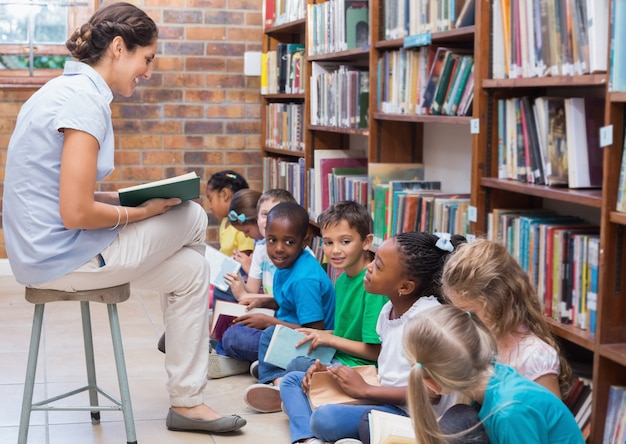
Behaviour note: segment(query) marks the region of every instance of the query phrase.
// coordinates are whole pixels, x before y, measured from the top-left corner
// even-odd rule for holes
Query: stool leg
[[[81,301],[81,312],[83,333],[86,367],[89,392],[90,405],[96,407],[98,406],[98,396],[94,354],[93,340],[89,302],[87,301]],[[91,420],[94,425],[100,423],[100,412],[97,408],[91,411]]]
[[[27,440],[32,404],[38,356],[42,327],[45,304],[37,304],[35,305],[27,365],[23,399],[22,405],[18,438],[18,444],[26,444]]]
[[[118,314],[116,304],[107,304],[114,352],[120,391],[120,395],[127,439],[127,444],[136,444],[137,442],[132,407],[129,387],[126,369]]]

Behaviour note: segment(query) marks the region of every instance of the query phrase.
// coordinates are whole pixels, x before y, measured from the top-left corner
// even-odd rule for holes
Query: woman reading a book
[[[165,361],[171,406],[166,423],[169,429],[211,432],[229,432],[243,427],[246,421],[238,416],[222,416],[203,402],[208,363],[208,309],[209,269],[203,254],[207,221],[206,213],[201,206],[175,198],[149,200],[136,207],[119,206],[118,193],[97,193],[97,184],[114,170],[114,138],[110,104],[114,93],[130,98],[140,81],[150,79],[152,62],[156,54],[158,30],[155,23],[145,12],[128,3],[114,3],[98,11],[71,35],[66,44],[75,61],[67,61],[63,74],[44,85],[22,106],[8,149],[3,207],[3,222],[8,258],[17,281],[28,286],[69,291],[110,287],[130,282],[132,287],[158,291],[163,299],[164,321],[169,346]]]

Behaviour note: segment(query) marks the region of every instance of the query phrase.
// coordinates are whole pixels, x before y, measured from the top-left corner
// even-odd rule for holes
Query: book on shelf
[[[475,25],[475,0],[465,0],[463,5],[456,18],[455,28],[459,28],[471,26]]]
[[[373,209],[374,185],[387,183],[392,180],[398,180],[419,181],[424,180],[424,164],[420,163],[388,163],[370,162],[368,165],[368,177],[370,188],[370,205]]]
[[[267,308],[255,308],[248,310],[248,306],[232,302],[216,299],[213,305],[213,313],[211,319],[210,330],[210,337],[213,339],[221,340],[223,333],[232,323],[235,318],[248,314],[263,314],[274,317],[275,311]]]
[[[316,219],[330,204],[329,175],[331,175],[333,168],[362,167],[367,167],[368,161],[365,152],[358,150],[313,150],[314,163],[313,166],[314,177],[313,182],[315,186],[315,198],[314,205],[310,214],[311,218]]]
[[[120,205],[133,207],[138,206],[150,199],[157,198],[179,198],[184,201],[200,198],[200,179],[194,171],[189,173],[165,179],[128,187],[118,189]]]
[[[264,25],[264,29],[268,29],[272,27],[274,23],[275,19],[275,0],[263,0],[262,7],[262,14]]]
[[[277,324],[271,338],[265,356],[265,361],[271,364],[284,369],[295,358],[301,356],[306,356],[312,359],[319,359],[321,363],[328,364],[330,363],[336,351],[333,347],[325,346],[320,346],[313,350],[309,353],[310,342],[305,343],[296,348],[296,344],[306,337],[305,334],[281,324]]]
[[[546,175],[547,185],[567,186],[568,180],[567,132],[564,99],[560,98],[551,98],[547,100],[548,120],[548,158]]]
[[[604,117],[604,99],[573,97],[566,98],[564,103],[566,119],[568,171],[568,188],[598,188],[602,186],[602,150],[599,139],[600,129],[603,125]]]
[[[368,0],[344,0],[345,12],[345,28],[346,48],[347,50],[366,47],[369,42],[369,15]]]
[[[347,404],[352,405],[367,404],[371,404],[373,400],[355,398],[346,393],[330,374],[325,371],[312,373],[307,395],[310,405],[313,410],[322,405],[331,404]],[[373,365],[363,365],[352,367],[355,371],[357,371],[367,384],[378,386],[380,385],[377,375],[377,368]]]
[[[623,144],[622,152],[618,185],[616,207],[616,211],[621,212],[626,212],[626,137],[624,137]]]
[[[233,258],[226,255],[219,250],[209,245],[206,245],[205,254],[205,259],[209,262],[210,272],[210,283],[222,291],[228,291],[228,284],[225,282],[224,277],[226,273],[232,273],[237,274],[241,268],[241,264]]]
[[[370,438],[370,442],[378,444],[391,443],[415,443],[415,436],[413,427],[413,423],[410,417],[395,414],[379,410],[371,410],[368,415],[369,416]]]
[[[609,388],[609,392],[607,404],[606,417],[604,427],[603,443],[606,444],[620,443],[624,441],[619,441],[619,435],[626,427],[626,386],[621,386],[611,385]]]

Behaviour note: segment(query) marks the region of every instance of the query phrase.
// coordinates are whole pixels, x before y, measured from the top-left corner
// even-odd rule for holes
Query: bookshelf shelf
[[[442,44],[448,42],[452,42],[456,44],[465,41],[473,45],[473,40],[475,32],[475,25],[466,27],[433,33],[431,36],[431,40],[432,44]],[[404,46],[404,38],[397,38],[399,39],[377,41],[374,45],[376,49],[390,50],[400,48]]]
[[[560,201],[573,203],[590,207],[599,208],[602,206],[602,190],[591,190],[560,188],[519,182],[512,180],[506,180],[488,177],[483,177],[480,181],[481,186],[488,188],[496,189]]]
[[[622,225],[626,225],[626,213],[614,211],[610,211],[610,221],[617,224]]]
[[[344,134],[357,135],[362,135],[367,136],[369,132],[368,129],[345,128],[341,127],[333,127],[314,125],[309,125],[308,128],[311,131],[316,131],[323,132]]]
[[[306,23],[306,19],[303,18],[298,20],[283,24],[275,26],[265,29],[265,34],[271,36],[279,36],[282,34],[286,34],[303,33],[305,29]]]
[[[377,112],[372,115],[374,119],[383,121],[386,120],[390,121],[424,123],[435,123],[456,124],[469,125],[471,121],[471,116],[437,116],[431,115],[399,114],[381,113]]]
[[[266,152],[276,154],[281,156],[296,157],[305,157],[306,153],[302,151],[294,151],[275,148],[267,147],[263,148]]]
[[[600,355],[617,363],[622,366],[626,367],[626,343],[619,343],[617,344],[604,344],[599,347],[598,351]]]
[[[610,92],[609,95],[609,100],[612,102],[619,102],[621,103],[626,102],[626,92]]]
[[[587,86],[591,87],[598,86],[604,86],[606,83],[606,74],[592,74],[588,75],[566,76],[544,77],[505,79],[484,79],[481,86],[486,89],[519,88],[557,87],[578,87]]]
[[[264,99],[278,102],[281,101],[300,101],[305,99],[305,98],[304,94],[264,94],[262,95]]]
[[[360,65],[367,66],[369,58],[369,47],[363,47],[365,48],[323,54],[311,55],[307,56],[308,61],[349,61],[351,65]]]
[[[595,351],[595,336],[589,332],[571,325],[564,324],[551,318],[547,317],[547,322],[555,333],[560,337],[591,351]]]

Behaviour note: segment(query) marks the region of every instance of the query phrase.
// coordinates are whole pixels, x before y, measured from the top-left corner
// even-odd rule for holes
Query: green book
[[[200,198],[200,179],[195,172],[192,172],[170,178],[124,188],[118,190],[120,202],[121,206],[128,206],[135,207],[150,199],[157,198],[179,198],[184,201]]]
[[[300,341],[307,336],[303,333],[299,332],[284,325],[278,324],[274,331],[265,356],[265,362],[269,363],[281,368],[286,368],[292,359],[301,356],[306,356],[312,359],[319,359],[322,364],[329,364],[333,357],[336,351],[333,347],[325,346],[320,346],[308,353],[310,343],[308,342],[298,347],[294,346]]]

